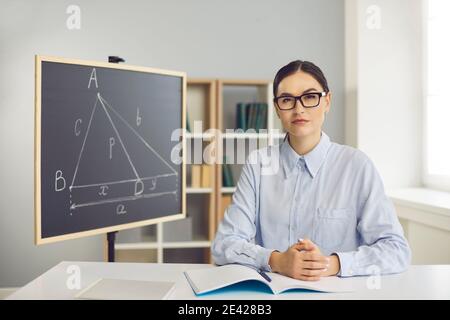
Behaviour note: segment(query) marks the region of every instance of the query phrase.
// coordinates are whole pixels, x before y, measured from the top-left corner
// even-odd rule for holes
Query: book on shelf
[[[249,129],[253,129],[259,132],[262,128],[263,129],[267,128],[267,110],[268,106],[267,103],[238,103],[236,106],[236,128],[241,129],[245,131]]]
[[[255,106],[251,103],[248,103],[247,106],[247,117],[246,121],[247,125],[247,129],[251,129],[253,127],[252,125],[254,113],[253,115],[254,107]]]
[[[336,293],[345,292],[350,292],[354,291],[351,280],[334,277],[324,277],[315,282],[298,280],[276,273],[259,271],[251,267],[237,264],[229,264],[229,265],[209,267],[198,269],[194,269],[185,271],[185,275],[196,295],[207,293],[239,283],[252,281],[256,281],[262,283],[267,286],[271,293],[275,294],[279,294],[292,289],[303,289],[322,292],[332,292]]]
[[[233,187],[234,185],[232,170],[230,164],[227,164],[225,160],[222,166],[222,181],[223,179],[222,186],[225,187]]]
[[[190,122],[189,119],[188,113],[186,110],[186,130],[187,132],[191,132]]]
[[[225,194],[227,195],[222,195],[221,199],[220,208],[221,208],[219,214],[218,218],[218,222],[220,223],[224,216],[225,212],[228,207],[232,202],[232,195],[230,194]]]
[[[236,124],[237,124],[236,127],[238,129],[246,130],[246,105],[243,103],[238,103],[237,106],[237,110],[236,117],[237,115]]]
[[[256,125],[256,129],[258,132],[262,129],[266,129],[267,127],[267,111],[268,105],[265,103],[261,103],[260,105],[259,103],[258,114],[258,119]]]
[[[213,169],[212,165],[204,164],[192,164],[191,167],[191,185],[189,185],[193,188],[211,188],[212,186],[212,181]]]
[[[233,187],[235,185],[234,180],[232,169],[230,164],[226,164],[227,175],[228,179],[227,178],[228,182],[227,187]]]
[[[201,187],[206,188],[210,188],[212,185],[212,166],[207,164],[202,164],[201,167]]]
[[[191,167],[191,187],[194,188],[200,188],[201,186],[202,181],[201,180],[201,165],[199,164],[192,164]]]
[[[247,129],[254,129],[254,119],[256,115],[256,104],[254,103],[251,103],[247,104],[248,113],[247,124]]]

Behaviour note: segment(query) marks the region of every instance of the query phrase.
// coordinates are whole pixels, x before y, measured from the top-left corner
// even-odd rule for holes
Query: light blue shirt
[[[250,153],[243,168],[231,203],[227,208],[212,245],[212,253],[215,263],[219,265],[234,263],[244,264],[267,271],[272,271],[268,263],[271,254],[274,250],[285,251],[300,238],[308,238],[318,245],[323,255],[338,254],[341,267],[338,275],[343,277],[360,275],[395,273],[405,271],[410,263],[411,253],[392,203],[385,193],[382,180],[373,163],[363,152],[351,147],[331,142],[328,136],[322,132],[320,141],[313,150],[303,156],[298,155],[287,140],[280,144],[259,149]]]

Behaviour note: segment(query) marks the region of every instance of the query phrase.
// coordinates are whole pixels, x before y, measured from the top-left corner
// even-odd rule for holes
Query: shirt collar
[[[329,137],[322,131],[320,140],[318,144],[308,153],[302,156],[297,153],[291,146],[287,138],[282,144],[281,149],[281,153],[284,170],[285,174],[285,179],[289,177],[291,172],[295,169],[299,161],[304,161],[307,169],[312,178],[314,178],[319,170],[325,159],[328,151],[331,144]]]

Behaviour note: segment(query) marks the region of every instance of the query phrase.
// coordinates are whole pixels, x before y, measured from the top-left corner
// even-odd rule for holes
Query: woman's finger
[[[305,269],[324,269],[328,268],[329,264],[320,262],[310,261],[303,261],[302,266]]]
[[[318,276],[322,276],[327,269],[319,269],[315,270],[311,269],[302,269],[300,272],[301,275],[303,276],[314,277]]]
[[[304,249],[305,250],[309,251],[313,250],[317,250],[318,248],[311,240],[307,239],[299,239],[299,243],[303,245]]]
[[[312,277],[300,275],[300,276],[296,278],[303,281],[316,281],[320,280],[321,277]]]
[[[329,258],[318,253],[314,252],[303,251],[301,252],[300,252],[302,260],[307,261],[312,261],[319,262],[327,264],[329,263]]]

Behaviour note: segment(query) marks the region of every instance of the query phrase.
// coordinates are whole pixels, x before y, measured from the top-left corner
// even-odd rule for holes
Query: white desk
[[[170,299],[306,299],[450,299],[450,265],[422,266],[411,266],[407,272],[401,274],[382,276],[380,280],[380,289],[369,289],[367,285],[368,277],[357,277],[343,279],[353,283],[356,292],[335,294],[306,291],[293,291],[275,295],[260,290],[254,291],[243,286],[233,287],[198,297],[194,294],[182,271],[195,268],[208,268],[212,265],[198,264],[162,264],[128,263],[80,262],[62,262],[14,293],[7,299],[72,299],[81,290],[99,278],[115,278],[135,280],[145,280],[176,281],[176,287]],[[66,283],[71,274],[67,272],[69,265],[78,265],[81,272],[81,289],[69,290]]]

